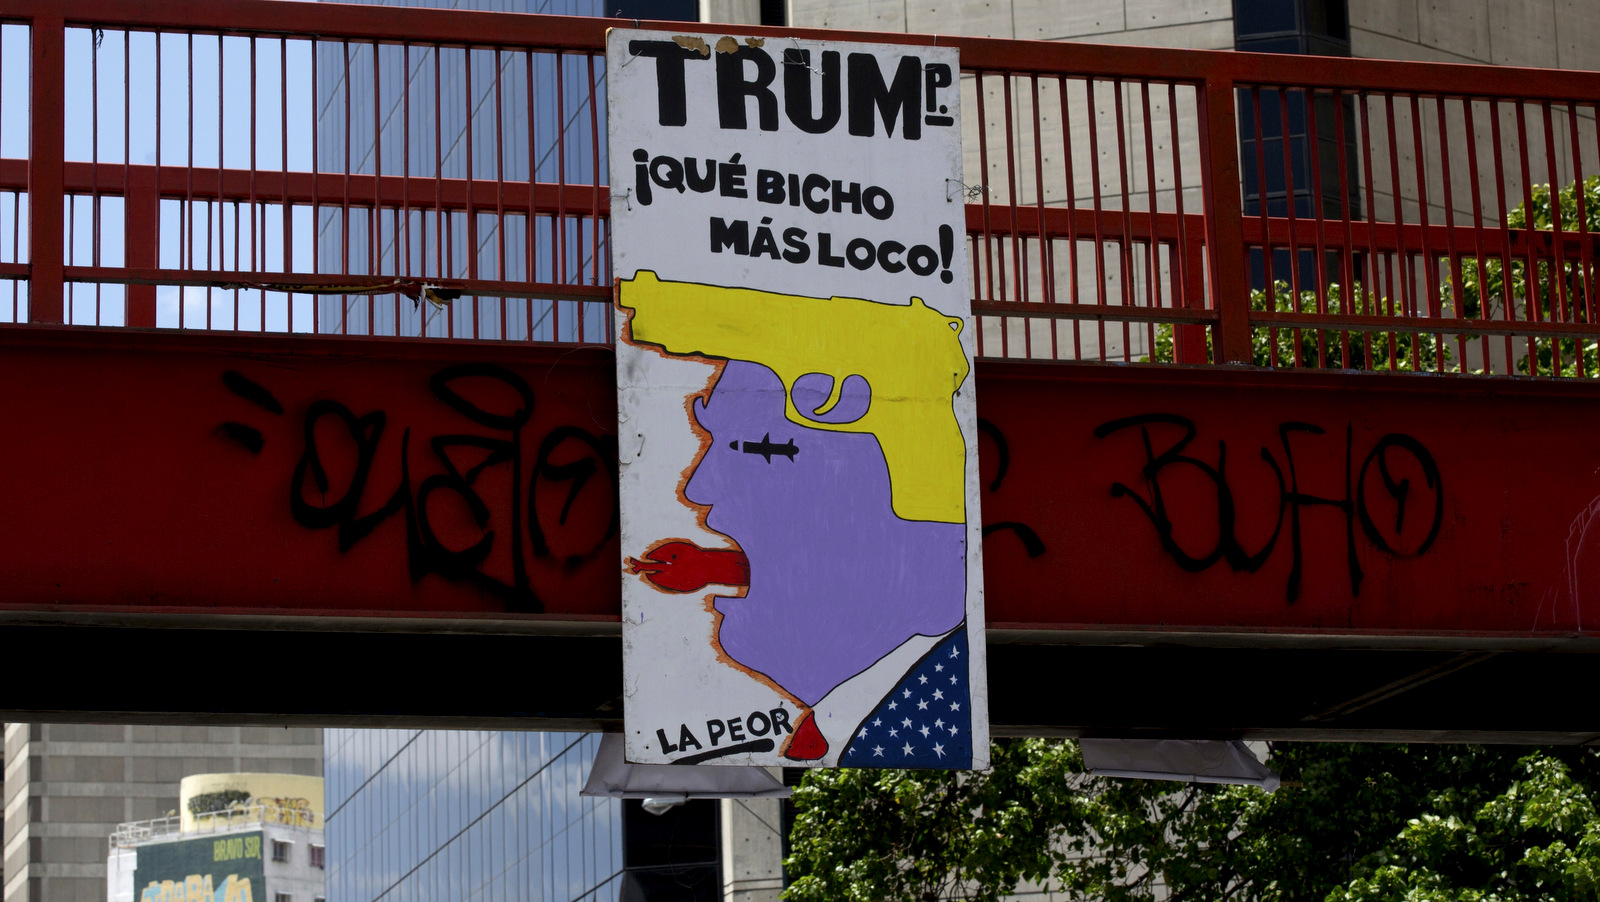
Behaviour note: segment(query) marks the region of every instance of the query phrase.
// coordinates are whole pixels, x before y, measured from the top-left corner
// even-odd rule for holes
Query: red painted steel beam
[[[1201,85],[1214,78],[1233,82],[1349,90],[1414,92],[1429,95],[1543,99],[1600,98],[1600,73],[1576,71],[1157,48],[915,34],[719,24],[707,27],[688,23],[291,2],[280,0],[231,0],[226,4],[195,0],[0,0],[0,18],[14,20],[58,16],[75,25],[274,35],[314,34],[319,37],[600,52],[607,28],[636,26],[679,31],[709,28],[732,34],[960,48],[964,68],[1058,75],[1091,75]]]
[[[186,333],[0,326],[0,417],[30,441],[0,445],[0,468],[23,475],[0,500],[0,620],[146,618],[148,623],[225,624],[230,616],[264,617],[303,627],[556,631],[616,622],[623,552],[615,536],[614,358],[608,349],[429,340]],[[1600,500],[1600,427],[1593,426],[1600,386],[1588,381],[1267,371],[1244,367],[1148,367],[979,361],[976,383],[989,626],[1027,641],[1224,637],[1239,645],[1293,642],[1502,648],[1600,638],[1582,611],[1600,599],[1600,530],[1588,529]],[[513,441],[523,456],[522,477],[498,465],[465,482],[449,474],[472,471],[485,439]],[[519,434],[467,414],[523,407],[531,396],[533,416]],[[513,547],[526,554],[528,585],[514,586]],[[488,520],[474,523],[468,492],[484,503]]]
[[[61,185],[69,193],[117,196],[125,183],[133,190],[152,190],[163,198],[192,198],[198,201],[256,202],[262,204],[343,204],[347,192],[352,205],[427,208],[463,209],[469,206],[494,208],[500,197],[509,212],[524,212],[530,207],[528,182],[450,178],[386,176],[355,174],[165,166],[129,165],[110,163],[67,162],[62,166]],[[606,186],[545,183],[532,184],[532,206],[538,214],[553,214],[564,208],[569,217],[594,206],[597,193],[606,201]],[[28,190],[28,160],[0,159],[0,190]],[[609,203],[600,203],[601,218],[609,217]]]
[[[116,267],[67,266],[63,268],[65,281],[126,284],[132,286],[156,286],[171,285],[302,293],[347,294],[392,287],[410,294],[424,286],[453,289],[469,295],[610,303],[614,295],[611,285],[597,285],[476,279],[440,279],[420,277],[374,276],[355,274],[316,274],[222,270],[172,269]],[[0,264],[0,276],[26,277],[26,265]]]
[[[719,30],[758,36],[787,36],[959,47],[966,68],[1072,75],[1096,75],[1199,85],[1214,77],[1236,82],[1345,90],[1418,92],[1426,95],[1552,99],[1600,96],[1600,74],[1566,71],[1259,54],[962,37],[718,25]],[[599,51],[606,28],[622,25],[682,30],[685,23],[394,8],[278,2],[274,0],[234,0],[224,8],[199,0],[149,0],[135,5],[113,0],[5,0],[0,3],[0,18],[19,20],[55,15],[81,25],[275,35],[312,33],[324,38],[412,42],[424,35],[430,44],[515,46],[568,51]]]
[[[1175,323],[1215,325],[1220,319],[1220,314],[1214,310],[1179,307],[1154,307],[1131,305],[1074,304],[1061,302],[973,301],[971,305],[974,314],[1077,320]]]

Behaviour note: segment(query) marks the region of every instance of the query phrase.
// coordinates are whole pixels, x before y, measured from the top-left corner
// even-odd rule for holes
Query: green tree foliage
[[[1532,269],[1525,260],[1509,260],[1510,284],[1508,291],[1505,261],[1487,256],[1481,268],[1475,258],[1464,258],[1461,265],[1461,315],[1476,318],[1487,303],[1490,318],[1505,318],[1509,306],[1510,318],[1527,320],[1529,306],[1537,306],[1538,319],[1583,323],[1594,321],[1587,299],[1600,300],[1600,284],[1585,284],[1582,260],[1565,260],[1559,271],[1553,262],[1540,262]],[[1556,193],[1553,205],[1551,185],[1534,185],[1530,190],[1531,204],[1525,201],[1507,214],[1507,225],[1513,233],[1530,228],[1550,232],[1556,227],[1556,210],[1560,210],[1560,228],[1567,232],[1585,231],[1600,232],[1600,175],[1585,178],[1581,190],[1576,180]],[[1519,358],[1518,371],[1527,375],[1531,358],[1535,375],[1578,376],[1577,354],[1580,338],[1566,337],[1557,340],[1536,342],[1535,353]],[[1595,341],[1583,338],[1584,374],[1592,376],[1600,371],[1600,358]],[[1448,276],[1442,289],[1447,300],[1453,295]],[[1534,275],[1530,289],[1530,272]]]
[[[1438,344],[1435,336],[1393,331],[1356,333],[1311,329],[1254,327],[1251,331],[1253,366],[1299,366],[1338,369],[1435,369]],[[1253,289],[1250,297],[1251,311],[1332,315],[1391,316],[1397,313],[1388,302],[1358,287],[1347,299],[1339,283],[1330,283],[1320,300],[1315,290],[1301,290],[1297,299],[1289,284],[1278,280],[1271,295],[1265,289]],[[1174,363],[1174,331],[1171,325],[1157,326],[1154,349],[1145,362]],[[1207,354],[1211,356],[1211,333],[1206,331]],[[1447,344],[1443,351],[1447,362],[1453,356]]]
[[[1436,276],[1442,303],[1451,316],[1472,319],[1483,317],[1528,321],[1530,307],[1537,308],[1537,320],[1589,323],[1600,319],[1600,310],[1590,311],[1591,302],[1600,308],[1600,264],[1586,283],[1582,259],[1565,259],[1560,267],[1548,260],[1531,267],[1527,261],[1486,255],[1481,266],[1469,247],[1462,247],[1458,273],[1445,261]],[[1330,330],[1256,327],[1252,329],[1252,364],[1259,366],[1297,366],[1335,369],[1428,370],[1438,368],[1439,339],[1434,335],[1398,332],[1343,332]],[[1529,200],[1517,205],[1505,218],[1510,232],[1555,230],[1557,209],[1562,231],[1571,232],[1600,233],[1600,174],[1553,193],[1550,184],[1531,186]],[[1314,287],[1294,292],[1286,281],[1275,281],[1273,292],[1255,288],[1251,294],[1251,310],[1261,312],[1399,317],[1402,313],[1398,302],[1359,287],[1348,293],[1337,283],[1329,283],[1320,300]],[[1600,375],[1600,341],[1572,336],[1534,341],[1531,354],[1520,339],[1515,369],[1521,374],[1552,376]],[[1174,362],[1173,327],[1161,324],[1148,362]],[[1446,336],[1442,353],[1447,366],[1452,357],[1451,336]],[[1460,304],[1454,302],[1456,279],[1460,279]],[[1577,357],[1581,342],[1583,358],[1581,371]]]
[[[1600,754],[1583,750],[1535,751],[1489,747],[1279,744],[1270,761],[1286,781],[1275,795],[1250,787],[1107,779],[1086,776],[1075,742],[1032,739],[995,742],[991,772],[969,774],[845,769],[810,773],[795,795],[797,813],[786,870],[794,879],[784,898],[793,902],[932,902],[945,899],[999,900],[1025,881],[1048,883],[1068,898],[1130,902],[1156,899],[1363,902],[1381,899],[1449,900],[1600,899],[1600,823],[1593,800],[1600,789]]]

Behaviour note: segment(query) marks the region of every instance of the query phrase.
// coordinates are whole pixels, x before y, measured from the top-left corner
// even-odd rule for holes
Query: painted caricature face
[[[893,513],[889,467],[878,441],[872,434],[829,431],[796,425],[786,418],[784,385],[770,368],[749,362],[729,361],[707,402],[695,402],[694,417],[712,439],[686,488],[689,501],[708,507],[707,526],[734,541],[748,560],[749,582],[745,597],[718,597],[713,604],[722,617],[718,638],[723,650],[737,663],[766,675],[809,707],[914,635],[940,635],[954,628],[965,616],[965,528],[964,524],[902,520]],[[832,378],[813,374],[796,381],[793,399],[797,409],[820,422],[850,422],[863,416],[872,402],[870,386],[858,375],[845,380],[840,401],[825,416],[813,413],[828,398]]]

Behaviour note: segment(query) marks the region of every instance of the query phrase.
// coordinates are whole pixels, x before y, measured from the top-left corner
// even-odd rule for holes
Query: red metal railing
[[[186,0],[0,0],[0,278],[10,282],[0,321],[587,343],[610,338],[603,37],[610,20],[249,0],[219,5]],[[1554,217],[1532,216],[1567,184],[1600,174],[1600,74],[963,38],[740,28],[741,32],[960,46],[963,63],[966,216],[981,355],[1003,357],[1590,376],[1597,366],[1597,192],[1556,199]]]

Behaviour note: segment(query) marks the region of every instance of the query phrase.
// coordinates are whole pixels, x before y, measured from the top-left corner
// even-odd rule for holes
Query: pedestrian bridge
[[[604,33],[613,20],[245,0],[0,0],[0,466],[0,635],[15,673],[0,719],[607,728],[621,717],[616,446],[608,212],[630,198],[605,173]],[[980,358],[977,369],[992,717],[996,734],[1585,742],[1600,736],[1600,707],[1580,689],[1600,676],[1600,555],[1599,211],[1600,73],[745,27],[736,34],[959,46],[966,174],[950,199],[964,204]],[[536,399],[528,423],[492,436],[460,415],[509,391]],[[487,469],[459,456],[463,434],[515,448],[517,466]]]

